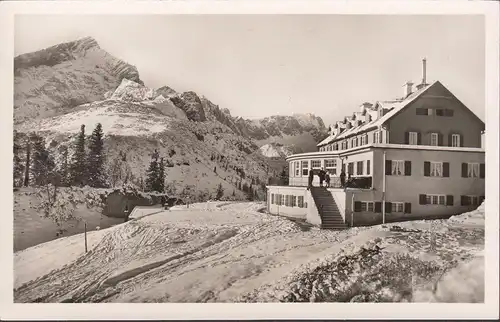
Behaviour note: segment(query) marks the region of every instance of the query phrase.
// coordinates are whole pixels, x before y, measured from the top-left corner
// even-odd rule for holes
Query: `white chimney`
[[[405,98],[411,94],[412,93],[412,89],[413,83],[410,81],[408,81],[404,86],[404,94],[403,98]]]
[[[426,58],[424,58],[422,62],[423,63],[422,67],[423,65],[423,76],[422,83],[425,87],[426,83]]]
[[[425,57],[422,61],[422,69],[423,67],[422,74],[422,83],[417,85],[417,89],[419,90],[427,85],[426,80],[426,61]]]

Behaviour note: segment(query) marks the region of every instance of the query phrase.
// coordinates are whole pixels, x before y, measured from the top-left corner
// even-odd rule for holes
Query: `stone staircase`
[[[339,211],[335,201],[332,195],[326,188],[322,187],[312,187],[310,190],[315,203],[319,214],[321,218],[321,229],[327,229],[340,230],[347,229],[347,226],[344,221]]]

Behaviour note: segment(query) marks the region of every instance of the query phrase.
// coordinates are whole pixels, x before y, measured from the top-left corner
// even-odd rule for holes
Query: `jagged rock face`
[[[179,98],[179,96],[171,97],[170,99],[174,104],[185,112],[189,120],[199,122],[203,122],[207,120],[204,111],[201,100],[195,92],[190,91],[182,93]]]
[[[213,121],[217,121],[223,124],[232,130],[235,134],[242,135],[246,137],[244,134],[234,121],[234,119],[231,115],[228,109],[220,109],[219,106],[214,104],[209,100],[202,96],[201,100],[207,120]]]
[[[36,52],[19,55],[14,60],[15,77],[14,82],[14,122],[18,123],[28,119],[38,119],[66,113],[78,105],[104,99],[106,92],[113,90],[126,78],[139,84],[143,84],[135,67],[113,56],[102,50],[93,38],[88,37],[82,39],[50,47]]]
[[[158,94],[162,95],[163,97],[167,98],[169,97],[177,94],[177,92],[171,88],[167,86],[162,86],[164,87],[161,87],[156,90]]]
[[[111,96],[110,99],[121,100],[133,102],[140,102],[148,100],[154,100],[158,96],[155,90],[144,86],[143,85],[127,79],[123,79],[121,83]]]

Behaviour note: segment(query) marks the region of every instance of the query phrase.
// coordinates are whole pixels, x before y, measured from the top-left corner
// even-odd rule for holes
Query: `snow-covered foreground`
[[[480,262],[459,271],[474,272],[472,280],[476,281],[484,266],[480,253],[484,244],[484,227],[462,227],[460,223],[449,221],[434,221],[434,226],[440,226],[432,236],[429,232],[430,222],[399,223],[400,229],[389,228],[395,225],[358,228],[337,232],[302,227],[284,218],[263,214],[258,211],[264,205],[256,203],[212,203],[208,212],[207,203],[176,207],[168,211],[146,215],[138,219],[107,229],[88,233],[89,252],[84,254],[83,235],[76,235],[36,246],[15,254],[15,275],[14,296],[16,302],[191,302],[278,301],[386,301],[392,291],[395,295],[390,300],[403,300],[409,296],[399,295],[402,281],[396,276],[411,277],[413,301],[457,301],[457,295],[448,295],[447,291],[456,271],[444,274],[445,270],[455,267],[459,270],[472,259]],[[470,294],[462,296],[459,301],[472,302],[482,301],[480,285],[476,289],[466,288]],[[437,288],[435,283],[449,283]],[[458,273],[464,281],[463,273]]]

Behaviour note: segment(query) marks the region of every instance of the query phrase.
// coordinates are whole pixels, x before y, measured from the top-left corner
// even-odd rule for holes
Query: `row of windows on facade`
[[[419,205],[455,206],[454,195],[429,194],[419,194]],[[291,207],[307,208],[307,203],[304,203],[304,197],[302,196],[275,194],[271,194],[271,204],[282,206]],[[354,201],[354,212],[367,212],[382,213],[382,202],[378,201]],[[385,209],[386,213],[411,213],[411,203],[407,202],[385,202]],[[484,196],[470,195],[460,195],[460,206],[479,206],[483,201],[485,197]]]
[[[320,147],[319,151],[331,151],[344,150],[355,147],[367,145],[369,142],[368,137],[368,133],[364,133],[364,134],[337,142],[326,146]],[[373,132],[373,143],[384,143],[383,136],[384,131],[381,130]],[[386,131],[385,143],[388,143],[388,132]]]
[[[282,206],[293,207],[303,208],[307,208],[307,202],[304,202],[304,196],[287,195],[279,194],[271,194],[271,204]]]
[[[419,205],[426,205],[454,206],[454,195],[425,194],[419,194]],[[367,212],[382,213],[382,203],[377,201],[354,201],[354,212]],[[386,202],[385,207],[386,213],[411,213],[411,203],[405,202]],[[484,196],[466,195],[462,195],[460,201],[460,206],[478,206],[484,201]]]
[[[344,140],[340,142],[334,143],[326,146],[320,147],[319,151],[332,151],[343,150],[360,146],[368,145],[368,134],[366,133],[359,136]],[[405,132],[405,144],[412,145],[422,145],[422,133],[415,131]],[[453,132],[448,134],[448,142],[447,146],[454,147],[463,147],[463,139],[461,134]],[[429,135],[429,140],[427,145],[434,146],[444,146],[443,138],[443,134],[436,132],[431,132]],[[373,134],[373,143],[389,143],[388,137],[389,132],[386,132],[385,140],[383,140],[383,131],[375,131]]]
[[[385,171],[385,175],[404,176],[412,176],[412,162],[407,160],[386,160]],[[433,177],[450,177],[450,163],[448,162],[424,161],[424,176]],[[461,168],[461,176],[464,178],[485,178],[485,163],[462,163]],[[371,163],[369,159],[365,161],[348,162],[347,173],[353,175],[371,175]],[[325,160],[311,160],[311,167],[314,169],[320,169],[323,161],[325,170],[334,175],[337,174],[337,159],[325,159]],[[295,177],[308,176],[309,172],[309,161],[301,161],[301,165],[297,160],[294,164],[294,171]],[[300,175],[300,165],[302,168],[302,175]],[[356,172],[353,170],[356,165]]]
[[[441,108],[416,108],[416,115],[425,115],[430,116],[434,115],[436,116],[453,117],[454,113],[455,112],[451,109]]]
[[[311,169],[320,169],[324,167],[326,171],[333,175],[337,175],[337,159],[325,159],[323,160],[320,159],[316,160],[311,160]],[[309,172],[309,161],[297,161],[293,163],[293,168],[292,173],[294,177],[308,176]],[[371,171],[371,160],[367,160],[363,161],[356,161],[356,175],[370,175]],[[354,175],[354,162],[348,162],[348,168],[347,173]],[[342,165],[345,167],[345,164]],[[366,163],[366,167],[364,166]]]
[[[412,162],[405,160],[386,160],[385,171],[385,175],[402,176],[412,176]],[[446,162],[424,161],[424,176],[431,177],[450,177],[450,163]],[[485,178],[485,163],[462,163],[461,168],[461,177],[466,178]]]

